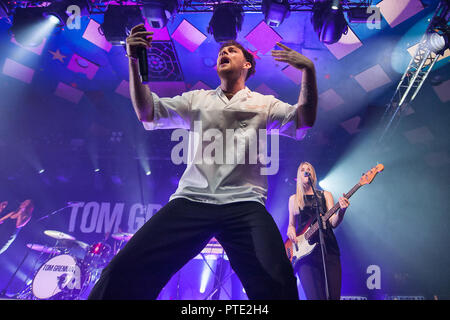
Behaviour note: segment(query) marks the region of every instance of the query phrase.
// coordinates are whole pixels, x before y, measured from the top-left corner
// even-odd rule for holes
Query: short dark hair
[[[251,67],[248,71],[246,78],[246,81],[251,75],[255,74],[256,61],[253,55],[238,42],[234,40],[229,40],[221,44],[219,51],[220,52],[223,48],[227,47],[232,46],[238,47],[243,53],[246,60],[248,62],[251,64]]]

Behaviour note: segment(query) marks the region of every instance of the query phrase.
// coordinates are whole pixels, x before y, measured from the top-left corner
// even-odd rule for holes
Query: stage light
[[[38,172],[40,174],[42,174],[46,171],[44,169],[40,169]]]
[[[443,28],[435,29],[433,33],[428,34],[427,47],[433,52],[437,54],[443,54],[445,50],[449,49],[449,35],[450,31],[449,27],[441,27]]]
[[[93,171],[96,172],[100,172],[100,170],[101,169],[97,168]]]
[[[53,14],[48,15],[47,17],[52,24],[57,25],[60,23],[60,19],[56,16]]]
[[[178,0],[143,0],[143,14],[152,28],[160,29],[165,27],[169,19],[174,16],[177,12],[179,5]]]
[[[50,32],[54,25],[45,18],[44,13],[45,8],[37,7],[30,8],[17,8],[14,13],[12,26],[9,30],[19,44],[26,46],[38,46]]]
[[[62,8],[59,3],[55,3],[47,7],[43,14],[44,16],[52,25],[61,27],[64,26],[68,18],[68,16],[65,11],[65,9],[60,9]]]
[[[327,0],[323,2],[315,2],[313,8],[313,13],[311,19],[315,32],[317,33],[321,42],[328,44],[332,44],[338,42],[342,35],[348,33],[348,25],[345,19],[342,6],[338,5],[337,9],[333,9],[332,6],[336,6],[334,1]]]
[[[151,171],[149,170],[147,171],[146,172],[147,177],[148,176],[151,175]]]
[[[140,10],[138,6],[129,6],[113,5],[109,5],[108,8],[104,14],[104,20],[102,24],[101,23],[101,28],[106,39],[113,45],[124,45],[127,37],[133,27],[144,22],[144,19]]]
[[[243,12],[242,5],[237,4],[230,2],[222,2],[214,7],[213,15],[210,21],[208,28],[208,33],[213,34],[215,41],[220,43],[225,42],[229,40],[235,40],[237,37],[237,32],[241,30],[244,15]]]
[[[288,0],[263,0],[262,5],[262,11],[265,17],[265,23],[271,27],[278,27],[284,20],[284,19],[288,17],[290,13],[290,6]]]
[[[333,0],[331,4],[331,9],[334,10],[338,10],[340,6],[340,1],[338,0]]]
[[[55,1],[45,8],[45,16],[50,18],[53,23],[61,27],[65,26],[71,19],[72,15],[79,14],[79,16],[87,16],[90,11],[90,5],[88,0],[62,0],[58,1]]]

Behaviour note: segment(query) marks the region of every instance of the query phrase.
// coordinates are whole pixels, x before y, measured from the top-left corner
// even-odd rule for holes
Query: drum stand
[[[6,297],[6,292],[9,287],[14,279],[17,273],[20,269],[28,256],[31,249],[28,249],[24,257],[16,269],[14,273],[13,273],[4,289],[0,292],[0,297]],[[70,204],[57,210],[35,221],[39,222],[46,219],[55,214],[71,206],[70,205]],[[26,285],[26,288],[24,289],[15,296],[17,296],[21,295],[24,291],[28,290],[30,285]]]
[[[200,253],[205,263],[208,267],[214,276],[214,286],[212,290],[207,294],[204,300],[219,300],[220,294],[221,289],[223,289],[225,293],[228,297],[228,299],[231,299],[231,295],[224,286],[225,281],[229,279],[234,273],[234,271],[232,271],[224,277],[224,269],[226,268],[224,255],[225,255],[224,251],[221,256],[217,256],[217,263],[216,270],[214,270],[208,262],[206,258],[204,253]]]
[[[1,297],[6,297],[6,292],[16,275],[19,270],[28,256],[31,249],[28,249],[25,255],[22,260],[18,266],[15,271],[10,278],[7,284],[0,294]]]

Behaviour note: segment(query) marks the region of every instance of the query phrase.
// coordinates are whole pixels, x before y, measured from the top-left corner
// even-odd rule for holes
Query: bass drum
[[[63,254],[54,257],[46,261],[39,269],[32,282],[32,292],[35,297],[39,299],[66,300],[72,300],[77,299],[84,288],[85,274],[84,266],[75,258],[70,255]]]

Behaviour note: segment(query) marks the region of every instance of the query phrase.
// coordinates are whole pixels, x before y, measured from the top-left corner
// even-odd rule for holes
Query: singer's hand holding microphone
[[[139,61],[139,71],[141,78],[142,83],[146,83],[149,81],[148,76],[148,70],[147,49],[151,47],[152,38],[153,32],[147,31],[143,23],[132,28],[130,34],[126,39],[126,44],[127,56],[132,59]]]

